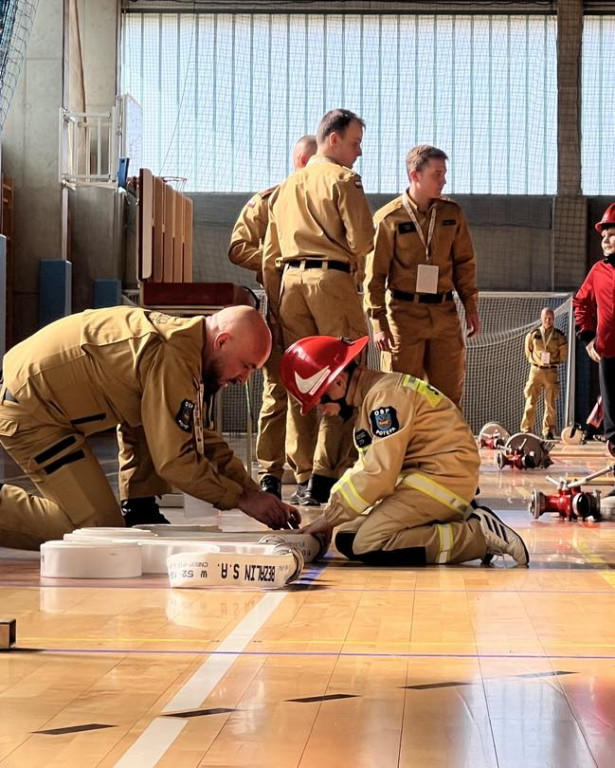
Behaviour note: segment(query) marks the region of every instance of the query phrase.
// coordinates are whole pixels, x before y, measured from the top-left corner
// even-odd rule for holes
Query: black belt
[[[290,267],[301,268],[303,264],[303,269],[322,269],[323,265],[327,265],[326,268],[340,271],[350,273],[351,269],[350,264],[344,262],[336,261],[305,259],[295,259],[285,262],[285,265]]]
[[[545,369],[555,369],[559,366],[555,365],[543,366],[540,366],[536,364],[531,364],[533,368],[534,367],[544,370]]]
[[[438,304],[453,300],[453,292],[451,291],[445,293],[427,294],[418,294],[405,292],[395,289],[391,289],[391,293],[393,298],[410,302],[426,303],[431,304]]]

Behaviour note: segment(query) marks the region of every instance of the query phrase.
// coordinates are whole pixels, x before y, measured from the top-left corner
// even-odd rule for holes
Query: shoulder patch
[[[393,434],[399,430],[399,423],[395,408],[391,406],[381,406],[370,413],[370,421],[373,434],[377,437],[386,437]]]
[[[360,429],[355,431],[354,438],[355,443],[358,448],[364,448],[370,445],[372,441],[368,431],[364,429]]]
[[[360,178],[355,178],[354,181],[354,185],[359,188],[363,188],[362,181]]]
[[[183,431],[190,433],[193,429],[193,420],[195,405],[195,403],[186,399],[182,401],[176,417],[176,422]]]
[[[250,199],[247,204],[247,207],[252,208],[254,208],[257,202],[255,197],[254,197]]]
[[[398,225],[398,234],[404,234],[414,232],[416,231],[416,225],[412,222],[403,222]]]

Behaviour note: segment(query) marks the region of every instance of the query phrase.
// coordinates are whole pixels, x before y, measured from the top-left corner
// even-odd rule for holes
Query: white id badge
[[[541,355],[541,365],[546,366],[550,365],[551,363],[550,357],[550,353],[548,352],[542,352]]]
[[[419,264],[417,270],[416,293],[434,294],[437,293],[439,270],[438,266],[427,264]]]

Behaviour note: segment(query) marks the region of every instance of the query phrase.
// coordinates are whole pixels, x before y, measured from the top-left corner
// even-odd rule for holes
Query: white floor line
[[[166,713],[197,709],[208,697],[212,691],[254,636],[280,604],[286,596],[286,592],[272,592],[265,595],[219,646],[215,654],[209,656],[162,711]],[[188,723],[187,719],[160,717],[154,719],[137,740],[116,764],[114,768],[153,768],[166,752]]]

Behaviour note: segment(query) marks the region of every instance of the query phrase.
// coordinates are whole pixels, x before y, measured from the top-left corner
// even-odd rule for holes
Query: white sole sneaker
[[[493,511],[483,507],[477,507],[473,512],[479,519],[487,543],[487,551],[483,564],[489,564],[494,555],[510,555],[518,565],[528,567],[530,558],[528,550],[521,536],[499,518]]]

